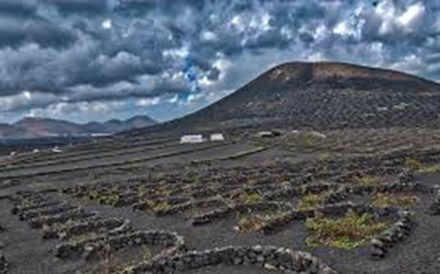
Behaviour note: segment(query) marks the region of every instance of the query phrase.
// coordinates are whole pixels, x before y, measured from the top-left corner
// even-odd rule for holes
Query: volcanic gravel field
[[[440,165],[439,131],[434,129],[403,128],[334,130],[320,132],[283,130],[280,136],[268,138],[256,137],[254,129],[244,129],[242,133],[224,132],[227,141],[180,145],[178,134],[99,140],[92,143],[63,148],[63,153],[44,152],[2,159],[0,177],[0,273],[297,273],[440,273]],[[377,224],[375,232],[359,235],[351,229],[339,230],[330,238],[325,238],[326,232],[336,228],[328,225],[318,231],[313,228],[323,222],[346,221],[351,218],[359,223],[365,218],[369,220],[361,229]]]

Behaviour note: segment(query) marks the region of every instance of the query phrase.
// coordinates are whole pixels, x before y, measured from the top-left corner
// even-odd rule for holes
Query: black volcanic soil
[[[440,218],[424,213],[433,198],[429,195],[422,198],[421,202],[415,210],[417,225],[409,238],[395,246],[387,257],[380,261],[373,261],[369,258],[367,247],[353,250],[343,250],[323,247],[311,248],[304,243],[308,233],[301,222],[294,222],[275,233],[263,236],[260,232],[240,233],[233,229],[237,221],[236,216],[232,215],[210,224],[195,227],[182,216],[156,217],[149,212],[133,211],[130,206],[118,207],[102,205],[84,198],[76,198],[68,194],[50,193],[51,197],[81,206],[90,211],[97,211],[103,218],[118,217],[128,218],[135,229],[160,229],[176,232],[184,237],[189,250],[201,250],[230,245],[253,245],[258,244],[282,246],[297,250],[309,251],[341,273],[436,273],[440,270],[438,262],[439,255],[436,251],[440,247],[437,241],[432,241],[439,236],[435,227],[440,227]],[[316,142],[316,149],[312,150],[300,146],[286,147],[284,143],[292,145],[291,140],[282,137],[265,140],[254,140],[254,147],[274,145],[271,149],[243,156],[237,159],[227,159],[227,155],[233,156],[251,150],[251,139],[208,149],[198,152],[190,152],[210,145],[206,144],[193,145],[191,150],[170,146],[171,151],[188,151],[179,156],[166,156],[158,161],[149,160],[135,164],[126,163],[116,169],[111,167],[100,168],[100,162],[96,161],[97,167],[91,165],[88,170],[82,171],[68,170],[53,174],[39,175],[40,169],[29,167],[14,171],[17,176],[7,179],[18,182],[15,186],[1,190],[1,194],[11,194],[18,190],[27,189],[33,190],[53,188],[61,188],[78,184],[92,184],[102,182],[123,186],[128,178],[149,178],[150,174],[183,173],[194,171],[203,172],[218,168],[239,169],[254,166],[261,171],[265,169],[257,166],[283,159],[290,159],[292,166],[308,162],[313,163],[316,159],[331,158],[333,154]],[[7,230],[1,236],[5,246],[1,249],[11,262],[10,273],[73,273],[75,269],[89,269],[93,266],[80,260],[72,261],[62,261],[55,259],[52,250],[60,242],[56,240],[42,241],[38,232],[19,220],[9,212],[11,204],[3,198],[0,205],[3,217],[1,223]],[[248,266],[239,267],[223,266],[213,266],[190,273],[223,273],[227,271],[234,273],[266,273],[264,269]],[[399,145],[404,132],[400,129],[394,134],[389,130],[387,135],[382,134],[388,141],[369,142],[364,146],[378,145],[404,151],[407,145]],[[416,180],[427,185],[432,185],[438,182],[440,175],[432,174],[418,175]],[[412,134],[410,129],[404,136],[409,139],[420,140],[430,132]],[[369,150],[358,145],[353,147],[346,145],[346,155],[350,155],[350,150]],[[144,155],[146,159],[158,154],[154,149]],[[340,138],[327,137],[326,142],[337,142]],[[21,177],[23,173],[35,174],[31,177]],[[353,138],[358,138],[357,132],[353,131]],[[130,148],[127,152],[127,159],[132,152]],[[266,176],[277,176],[269,171]],[[341,134],[328,132],[328,136]],[[59,161],[65,161],[61,153]],[[199,160],[199,164],[193,164],[194,160]],[[340,155],[340,149],[334,155]],[[426,147],[431,144],[426,140]],[[336,146],[327,143],[331,148]],[[375,149],[381,152],[385,149]]]

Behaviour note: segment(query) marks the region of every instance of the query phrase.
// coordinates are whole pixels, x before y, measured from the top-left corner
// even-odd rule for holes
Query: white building
[[[54,153],[60,153],[63,151],[57,146],[56,146],[50,150]]]
[[[185,135],[180,138],[180,142],[181,144],[192,143],[201,143],[205,141],[205,140],[201,134],[196,134],[198,135]]]
[[[210,141],[224,141],[225,139],[223,135],[224,134],[218,133],[214,133],[216,134],[211,134],[210,137]]]

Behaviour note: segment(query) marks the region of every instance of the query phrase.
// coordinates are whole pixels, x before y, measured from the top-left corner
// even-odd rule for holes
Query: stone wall
[[[0,252],[0,274],[4,274],[8,273],[9,264],[4,255]]]
[[[126,274],[151,273],[165,273],[169,274],[186,272],[191,273],[190,271],[216,265],[257,265],[263,268],[277,269],[285,273],[335,274],[336,272],[325,264],[320,260],[308,253],[299,251],[293,251],[289,249],[272,246],[265,246],[258,245],[254,246],[230,246],[200,251],[190,251],[186,253],[170,257],[156,256],[151,262],[145,262],[135,266],[127,268],[123,273]]]
[[[169,254],[179,251],[185,250],[185,244],[183,238],[178,234],[165,231],[147,230],[149,231],[143,231],[125,232],[118,234],[96,238],[75,242],[68,242],[57,245],[55,254],[58,258],[65,259],[74,258],[82,255],[84,258],[89,259],[93,257],[102,251],[118,250],[125,247],[145,245],[159,246],[163,246],[167,248],[164,253]]]
[[[399,211],[398,216],[398,220],[389,228],[378,235],[372,239],[370,243],[371,249],[371,257],[374,259],[380,259],[384,258],[389,249],[393,247],[396,244],[408,237],[414,225],[410,217],[410,213],[406,211]]]

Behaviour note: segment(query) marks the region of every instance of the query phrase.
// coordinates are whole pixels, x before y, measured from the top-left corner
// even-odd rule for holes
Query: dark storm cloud
[[[16,47],[28,43],[36,43],[43,47],[65,48],[73,44],[76,38],[75,34],[72,30],[58,26],[45,19],[39,18],[33,18],[27,19],[4,16],[0,16],[0,47]]]
[[[136,77],[145,74],[153,75],[161,71],[159,64],[147,61],[143,61],[141,57],[125,52],[119,52],[116,56],[110,57],[103,55],[98,56],[97,58],[75,73],[70,85],[81,84],[89,84],[98,87],[106,86],[110,84],[125,81],[135,83],[137,82]]]
[[[272,31],[267,31],[263,33],[262,34],[250,39],[245,43],[245,47],[251,49],[277,48],[281,49],[287,47],[289,44],[290,40],[289,38],[282,35],[279,31],[280,30],[270,30]]]
[[[215,67],[211,69],[208,73],[207,78],[212,81],[213,80],[217,80],[219,78],[220,72],[218,68]]]
[[[0,1],[0,16],[4,16],[5,15],[9,16],[11,15],[24,17],[25,16],[32,16],[35,12],[36,6],[37,8],[36,0],[2,0],[4,1]]]
[[[55,6],[60,13],[64,15],[77,14],[96,15],[108,12],[111,6],[110,1],[104,0],[43,0],[45,4]]]
[[[81,102],[86,101],[90,102],[95,101],[109,101],[118,99],[133,98],[147,98],[170,94],[176,94],[188,90],[190,86],[182,78],[178,79],[155,78],[151,77],[145,77],[140,79],[135,83],[121,82],[107,87],[105,90],[98,87],[94,87],[89,85],[79,86],[72,89],[71,95],[67,101],[70,102]]]
[[[131,15],[139,15],[144,13],[150,9],[154,9],[159,3],[159,1],[147,0],[119,0],[119,2],[115,9],[115,11]]]
[[[199,0],[0,0],[0,110],[29,109],[46,104],[53,110],[73,109],[64,105],[92,102],[105,104],[109,101],[159,97],[165,95],[189,98],[188,94],[204,96],[215,93],[222,94],[236,88],[276,63],[298,60],[313,60],[332,59],[400,69],[436,79],[440,79],[440,7],[437,0],[350,0],[346,1],[338,0],[233,0],[229,1]]]

